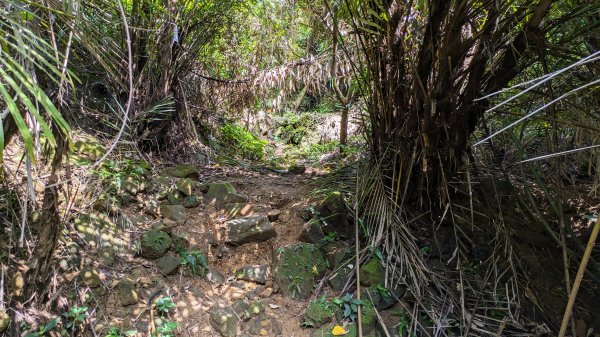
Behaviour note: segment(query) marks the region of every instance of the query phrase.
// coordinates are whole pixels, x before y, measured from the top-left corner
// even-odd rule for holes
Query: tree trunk
[[[340,137],[339,139],[340,145],[346,145],[347,143],[348,127],[348,121],[349,109],[347,105],[342,109],[341,113],[340,128]]]
[[[375,14],[380,10],[374,7],[363,10],[363,19],[385,28],[380,35],[370,35],[364,45],[371,84],[371,97],[368,108],[371,124],[371,136],[372,161],[381,167],[391,194],[401,203],[414,203],[426,210],[439,209],[448,201],[446,183],[461,169],[468,140],[488,105],[488,101],[475,101],[478,97],[506,86],[534,58],[527,52],[544,40],[539,27],[551,4],[551,0],[541,0],[534,6],[526,6],[514,12],[493,1],[478,5],[473,1],[456,1],[435,0],[427,2],[428,8],[421,13],[426,20],[422,31],[415,31],[406,16],[414,15],[409,8],[396,4],[387,9],[391,14],[389,20],[383,20]],[[483,23],[477,27],[468,24],[473,20],[472,15],[478,15]],[[483,7],[481,12],[473,11],[474,6]]]

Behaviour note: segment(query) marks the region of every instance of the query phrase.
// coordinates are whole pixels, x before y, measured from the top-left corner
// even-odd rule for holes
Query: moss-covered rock
[[[387,309],[391,307],[396,303],[398,298],[402,298],[406,290],[405,286],[398,285],[389,289],[384,287],[381,285],[374,285],[369,287],[362,290],[363,293],[369,292],[371,301],[375,307],[378,311],[382,311]]]
[[[168,234],[164,232],[159,230],[153,229],[143,234],[141,242],[141,250],[140,255],[145,258],[152,259],[156,259],[164,256],[167,251],[170,247],[172,242],[171,238]]]
[[[184,195],[187,196],[191,196],[193,192],[193,187],[194,185],[192,180],[188,178],[180,178],[176,183],[176,189]]]
[[[189,178],[195,180],[199,180],[199,172],[196,166],[189,164],[179,164],[169,168],[167,168],[165,172],[169,175],[178,178]]]
[[[369,261],[360,268],[360,284],[367,287],[380,284],[384,284],[385,271],[381,263],[377,257],[372,257]]]
[[[361,314],[362,328],[363,334],[367,335],[372,332],[374,332],[377,326],[378,321],[377,314],[375,310],[373,305],[368,301],[364,301],[361,311],[362,315]]]
[[[335,232],[339,236],[343,238],[349,238],[353,236],[354,228],[352,225],[351,217],[347,205],[341,192],[332,192],[317,206],[316,211],[319,219],[322,223],[322,228],[324,233],[327,234]]]
[[[274,263],[273,278],[278,284],[283,295],[295,298],[308,298],[311,293],[317,279],[322,278],[327,266],[322,253],[316,246],[306,243],[297,243],[276,249],[274,256]]]
[[[318,299],[320,300],[311,301],[307,307],[303,316],[302,321],[302,325],[312,327],[318,328],[327,323],[331,322],[333,318],[335,313],[332,307],[331,303],[323,299]]]
[[[100,242],[102,242],[103,247],[111,247],[116,254],[125,250],[127,245],[125,241],[121,239],[119,233],[120,231],[115,223],[113,223],[109,217],[103,214],[89,213],[91,214],[83,214],[74,220],[75,229],[86,243],[87,244],[93,247],[98,247]]]
[[[90,160],[95,161],[101,158],[106,152],[106,148],[101,144],[95,138],[86,135],[77,140],[74,144],[74,152],[78,155],[82,157]]]
[[[168,202],[172,205],[181,205],[183,200],[183,198],[178,190],[169,190],[167,194],[167,198]]]
[[[194,195],[192,195],[184,198],[181,203],[185,208],[194,208],[199,206],[201,202],[199,197]]]

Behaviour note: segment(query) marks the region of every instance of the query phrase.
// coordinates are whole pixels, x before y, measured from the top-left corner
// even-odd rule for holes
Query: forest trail
[[[177,323],[176,336],[234,336],[235,328],[211,321],[211,308],[221,307],[232,309],[239,318],[238,336],[258,335],[296,337],[309,336],[311,330],[300,328],[300,319],[309,301],[284,297],[270,276],[274,249],[297,242],[305,221],[300,216],[309,204],[309,190],[306,185],[315,176],[312,170],[300,174],[263,172],[259,173],[215,166],[200,169],[198,179],[194,186],[206,191],[202,186],[213,183],[228,182],[246,202],[236,203],[234,208],[207,202],[209,198],[193,188],[192,195],[199,194],[202,201],[197,207],[185,208],[182,222],[174,223],[164,214],[154,217],[148,205],[153,194],[143,192],[136,195],[137,201],[122,209],[122,216],[133,221],[130,227],[115,232],[127,247],[136,247],[143,234],[152,228],[159,228],[169,233],[174,242],[165,257],[173,257],[175,267],[158,266],[168,260],[164,257],[153,260],[141,257],[136,251],[139,247],[118,252],[118,257],[104,259],[102,254],[112,254],[99,244],[98,249],[84,250],[84,260],[89,260],[92,273],[100,276],[103,285],[92,288],[94,282],[88,283],[96,305],[94,319],[90,322],[100,336],[109,326],[120,326],[122,331],[138,331],[134,336],[147,336],[149,329],[160,329],[161,324],[170,321]],[[265,241],[240,244],[226,244],[225,229],[227,221],[248,216],[268,214],[277,235]],[[208,274],[204,277],[192,274],[191,269],[179,265],[174,238],[183,238],[186,252],[202,252],[208,259]],[[244,268],[254,268],[265,274],[251,282],[235,272]],[[156,302],[169,297],[176,306],[161,317]],[[155,325],[151,324],[151,317],[155,317]],[[249,308],[258,312],[248,313]],[[158,202],[167,205],[168,200]],[[184,180],[175,178],[172,182]]]

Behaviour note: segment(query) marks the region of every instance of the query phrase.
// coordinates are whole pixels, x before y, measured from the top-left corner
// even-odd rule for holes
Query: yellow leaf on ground
[[[332,330],[332,334],[335,336],[339,336],[347,334],[348,332],[344,327],[337,325],[335,326],[334,326]]]

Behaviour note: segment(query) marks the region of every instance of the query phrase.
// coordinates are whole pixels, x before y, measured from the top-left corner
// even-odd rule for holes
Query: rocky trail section
[[[305,183],[314,175],[304,170],[282,174],[265,174],[220,168],[198,170],[195,166],[184,164],[167,168],[159,175],[152,177],[148,171],[122,178],[120,204],[110,197],[101,195],[90,214],[81,214],[74,223],[71,242],[65,244],[65,257],[61,262],[66,280],[80,285],[78,295],[96,313],[89,318],[96,335],[105,336],[109,328],[116,327],[123,332],[128,331],[134,336],[304,336],[356,335],[356,301],[352,298],[347,279],[354,269],[350,239],[352,233],[351,216],[340,193],[332,193],[323,200],[310,200]],[[363,266],[361,286],[373,296],[363,309],[363,332],[365,336],[379,336],[383,334],[375,311],[389,310],[380,314],[390,327],[400,324],[403,310],[395,300],[403,296],[404,288],[384,289],[383,266],[374,258]],[[172,301],[172,308],[165,306],[164,301]]]

